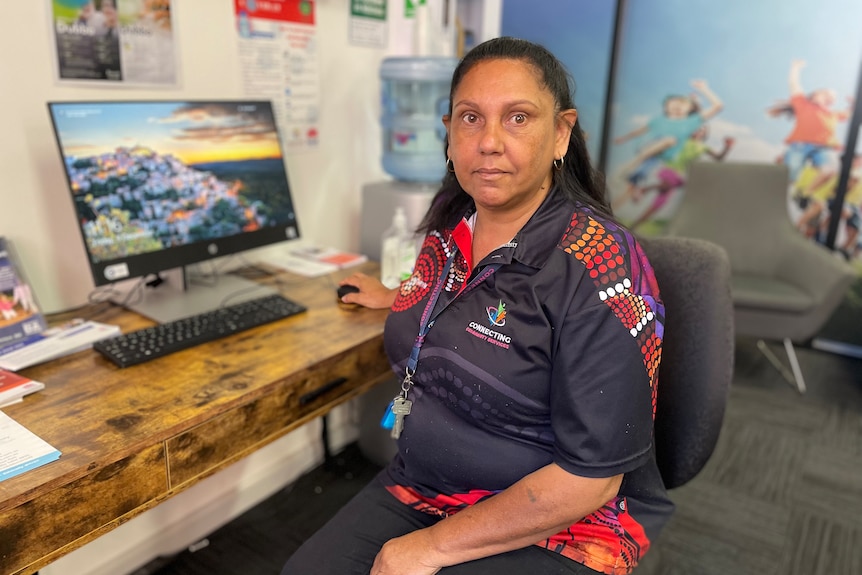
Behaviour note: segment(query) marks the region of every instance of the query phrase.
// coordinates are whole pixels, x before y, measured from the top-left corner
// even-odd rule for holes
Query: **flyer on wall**
[[[315,19],[315,3],[311,0],[234,0],[242,78],[245,95],[271,100],[281,131],[285,148],[294,152],[315,149],[319,146],[320,96],[318,41]]]
[[[168,87],[177,85],[175,42],[171,14],[171,0],[50,0],[51,23],[55,45],[57,81],[63,83],[121,86],[157,86]]]

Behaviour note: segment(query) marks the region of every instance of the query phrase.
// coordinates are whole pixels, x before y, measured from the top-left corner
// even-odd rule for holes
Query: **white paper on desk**
[[[0,410],[0,481],[10,478],[45,464],[57,460],[62,454],[56,449]]]
[[[339,269],[337,265],[321,262],[314,261],[306,258],[287,253],[281,253],[276,255],[267,255],[264,261],[269,264],[283,269],[289,272],[308,277],[316,277],[331,273]]]

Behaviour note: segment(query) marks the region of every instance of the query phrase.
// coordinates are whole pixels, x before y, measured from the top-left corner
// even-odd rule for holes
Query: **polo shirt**
[[[630,573],[673,510],[655,464],[652,435],[664,313],[653,271],[631,233],[584,205],[573,203],[555,188],[514,239],[471,267],[468,262],[473,235],[466,216],[455,228],[427,234],[411,277],[402,284],[386,323],[383,343],[394,371],[402,377],[435,284],[442,282],[433,325],[424,338],[408,399],[414,401],[398,442],[398,452],[387,470],[387,489],[402,502],[422,511],[444,517],[502,491],[530,473],[553,462],[575,475],[599,478],[625,474],[619,494],[600,509],[555,536],[537,543],[605,574]],[[441,277],[448,259],[453,258],[447,273]]]

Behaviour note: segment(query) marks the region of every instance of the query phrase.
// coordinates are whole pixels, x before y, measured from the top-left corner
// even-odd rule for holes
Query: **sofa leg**
[[[802,374],[794,348],[790,339],[784,338],[784,343],[785,349],[793,371],[792,372],[783,364],[762,339],[757,341],[757,347],[776,369],[781,373],[783,377],[801,393],[806,393],[806,388]]]

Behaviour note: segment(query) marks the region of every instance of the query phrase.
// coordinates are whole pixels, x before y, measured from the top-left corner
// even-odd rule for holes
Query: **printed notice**
[[[318,40],[315,22],[315,3],[310,0],[234,0],[237,22],[238,42],[244,90],[247,96],[271,100],[282,134],[284,147],[293,152],[314,149],[319,146],[320,96]]]
[[[387,0],[351,0],[350,37],[350,42],[355,45],[381,48],[385,48],[387,43],[386,10]]]
[[[171,0],[49,0],[51,5],[51,19],[57,59],[56,67],[59,82],[85,82],[95,84],[141,86],[172,86],[177,84],[175,45],[171,15]]]
[[[0,412],[0,481],[10,478],[50,462],[57,460],[61,456],[60,452],[3,412]]]

